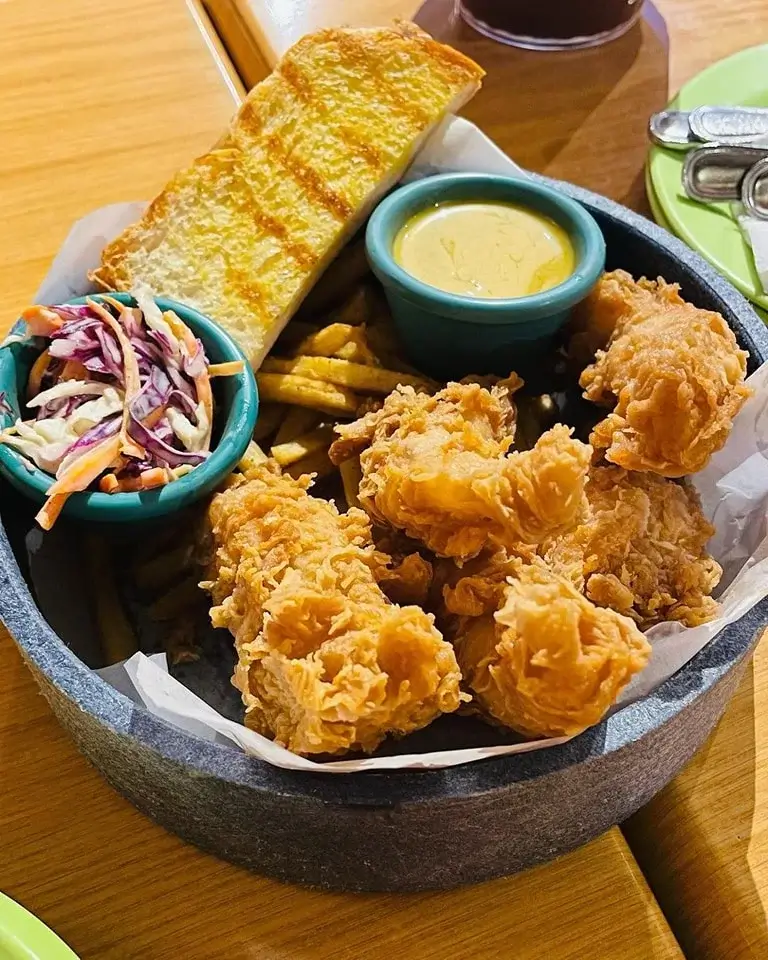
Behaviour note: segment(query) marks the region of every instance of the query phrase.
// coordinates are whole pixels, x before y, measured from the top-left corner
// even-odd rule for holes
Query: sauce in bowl
[[[450,293],[486,299],[519,298],[542,292],[563,283],[574,272],[576,259],[574,248],[566,231],[551,219],[537,212],[512,203],[471,201],[440,203],[418,213],[405,223],[396,235],[392,251],[395,261],[417,280]]]

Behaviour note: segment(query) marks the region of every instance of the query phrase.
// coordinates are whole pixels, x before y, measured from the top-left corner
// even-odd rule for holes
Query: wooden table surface
[[[453,0],[245,0],[204,0],[248,87],[257,82],[285,48],[305,33],[323,26],[343,24],[369,25],[388,21],[395,17],[412,18],[477,60],[488,71],[482,90],[463,111],[523,166],[551,176],[583,185],[647,213],[642,171],[647,147],[645,132],[649,115],[667,104],[669,93],[701,68],[748,45],[768,39],[768,0],[657,0],[656,6],[648,4],[646,19],[623,38],[599,49],[547,54],[513,49],[484,38],[455,17]]]
[[[506,49],[477,35],[462,24],[443,28],[443,35],[477,59],[489,72],[485,88],[465,111],[514,158],[533,169],[579,183],[646,211],[641,175],[646,151],[645,126],[650,113],[667,102],[668,96],[704,67],[745,47],[768,42],[768,0],[658,0],[641,25],[624,38],[600,50],[568,54],[538,54]],[[626,826],[626,835],[687,956],[703,960],[768,958],[768,718],[768,656],[768,639],[763,639],[742,686],[712,739],[686,771]],[[370,24],[395,16],[410,17],[418,10],[418,20],[433,29],[446,22],[453,0],[378,0],[363,5],[351,0],[207,0],[223,31],[246,83],[254,82],[289,44],[307,30],[342,22]]]
[[[7,634],[0,631],[0,886],[58,931],[82,957],[118,960],[381,960],[393,956],[410,960],[512,957],[558,960],[680,960],[680,951],[618,829],[570,856],[519,877],[453,893],[412,896],[345,896],[314,893],[266,881],[202,854],[157,827],[111,790],[79,755],[56,724]],[[5,327],[31,297],[73,220],[105,203],[150,196],[178,166],[210,146],[232,111],[237,86],[215,64],[216,42],[204,40],[183,0],[40,0],[0,1],[0,256],[1,326]]]

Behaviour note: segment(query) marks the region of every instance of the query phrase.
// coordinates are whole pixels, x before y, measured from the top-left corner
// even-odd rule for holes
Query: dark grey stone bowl
[[[227,747],[197,739],[148,714],[98,678],[58,637],[36,607],[5,530],[0,528],[0,613],[58,718],[81,749],[116,789],[160,824],[203,849],[274,878],[336,890],[418,890],[448,888],[511,874],[576,848],[632,814],[678,773],[708,736],[737,685],[744,664],[768,618],[768,601],[763,601],[739,622],[727,628],[684,668],[646,699],[633,703],[565,746],[437,771],[368,773],[352,775],[302,774],[280,770]],[[722,312],[750,354],[752,369],[768,357],[768,333],[747,302],[699,257],[655,224],[601,197],[570,186],[559,185],[593,211],[607,239],[609,266],[681,283],[684,295],[698,305]],[[3,487],[3,518],[8,529],[14,521]]]

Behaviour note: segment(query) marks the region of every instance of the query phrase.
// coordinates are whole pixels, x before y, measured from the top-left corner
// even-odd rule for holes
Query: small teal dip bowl
[[[554,189],[528,179],[465,173],[428,177],[394,191],[374,210],[366,231],[366,249],[371,268],[384,287],[398,334],[412,364],[438,379],[460,378],[469,374],[506,373],[521,368],[546,351],[553,338],[568,318],[569,311],[589,294],[605,267],[605,242],[599,226],[583,206]],[[397,264],[393,256],[394,241],[401,228],[416,214],[439,203],[470,201],[513,203],[545,215],[565,229],[574,247],[577,267],[566,281],[541,293],[518,298],[484,299],[449,293],[418,280]]]
[[[204,462],[185,475],[158,489],[134,493],[117,493],[87,492],[72,494],[65,505],[61,515],[86,520],[112,524],[139,523],[164,517],[189,506],[214,491],[235,468],[250,442],[258,414],[258,392],[251,368],[246,361],[243,373],[213,379],[214,418],[211,454]],[[25,419],[24,402],[30,369],[46,342],[41,339],[33,339],[23,343],[14,343],[0,349],[0,395],[4,401],[0,410],[0,429],[9,426],[19,418]],[[160,310],[173,310],[202,342],[209,362],[213,364],[246,359],[233,339],[215,323],[195,310],[171,299],[155,298]],[[21,493],[40,504],[44,503],[53,478],[32,464],[9,446],[0,443],[0,473]],[[130,294],[116,293],[111,297],[128,306],[136,302]],[[25,325],[20,321],[11,332],[24,333]],[[84,304],[88,297],[69,299],[72,304]],[[94,295],[90,298],[99,301],[103,297]]]

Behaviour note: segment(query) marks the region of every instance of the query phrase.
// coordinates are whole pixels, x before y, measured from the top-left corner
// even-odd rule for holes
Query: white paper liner
[[[721,616],[710,623],[691,629],[676,623],[659,624],[646,633],[654,648],[650,664],[625,690],[614,710],[651,692],[680,669],[721,630],[744,615],[768,593],[768,363],[748,379],[755,392],[739,414],[727,444],[694,479],[705,514],[718,528],[710,546],[711,553],[724,567]],[[208,740],[235,743],[247,753],[281,768],[334,773],[405,769],[435,769],[559,745],[571,738],[564,738],[416,754],[319,763],[295,755],[240,724],[227,719],[168,674],[165,655],[147,657],[139,653],[123,663],[99,671],[102,677],[153,713],[180,728]],[[124,203],[96,210],[74,225],[36,296],[37,302],[56,303],[91,291],[86,272],[99,264],[100,249],[140,215],[146,203]],[[437,173],[461,171],[524,175],[478,128],[463,119],[453,118],[443,123],[423,148],[406,176],[409,181]]]
[[[742,232],[744,238],[752,251],[755,269],[760,281],[763,293],[768,294],[768,220],[763,220],[748,213],[741,202],[732,204],[732,211]]]

